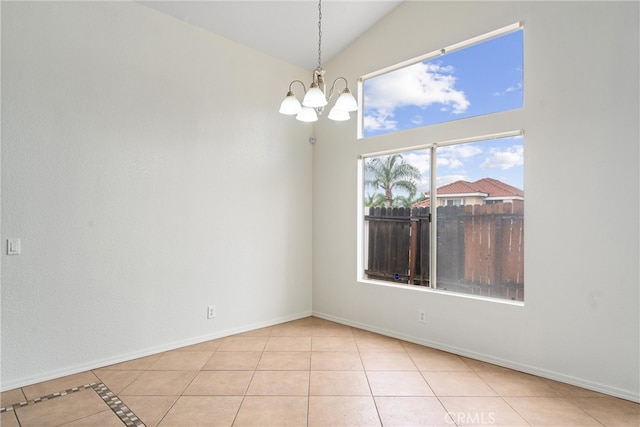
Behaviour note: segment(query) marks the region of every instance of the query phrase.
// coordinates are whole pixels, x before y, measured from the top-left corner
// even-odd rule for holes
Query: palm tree
[[[394,200],[393,191],[396,189],[402,189],[409,192],[410,198],[414,197],[417,191],[417,184],[421,179],[421,175],[419,169],[405,161],[401,154],[396,153],[388,156],[370,158],[365,164],[365,170],[370,174],[370,178],[366,179],[366,184],[370,185],[375,189],[381,189],[384,193],[384,201],[385,207],[391,207]]]
[[[385,198],[383,194],[376,192],[374,194],[370,194],[368,193],[365,197],[365,206],[368,207],[380,207],[385,205]]]
[[[423,193],[416,196],[416,192],[410,192],[409,196],[396,196],[393,200],[392,207],[400,207],[411,208],[414,204],[423,201],[429,198]]]

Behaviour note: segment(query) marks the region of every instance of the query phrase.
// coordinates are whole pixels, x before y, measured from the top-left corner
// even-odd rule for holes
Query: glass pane
[[[424,203],[429,188],[430,176],[430,150],[418,150],[364,159],[365,178],[364,183],[365,206],[364,231],[365,278],[408,284],[428,285],[429,271],[429,224],[428,220],[429,208],[415,209]]]
[[[469,117],[520,108],[523,104],[523,30],[514,32],[449,53],[368,79],[363,82],[364,104],[363,136],[367,137]]]
[[[441,147],[436,150],[437,164],[437,261],[436,280],[438,289],[504,299],[524,301],[524,206],[523,175],[524,137],[512,137]]]

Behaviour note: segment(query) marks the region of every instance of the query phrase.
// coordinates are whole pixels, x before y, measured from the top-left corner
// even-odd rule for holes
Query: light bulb
[[[306,106],[301,108],[301,111],[297,114],[296,119],[303,122],[314,122],[318,120],[318,118],[315,109]]]
[[[316,83],[312,83],[310,88],[305,95],[303,100],[302,105],[306,107],[312,107],[314,108],[323,107],[328,104],[324,94],[320,89]]]
[[[353,96],[348,88],[345,88],[341,95],[340,95],[336,101],[335,107],[337,107],[346,111],[358,111],[358,106],[357,102]]]
[[[279,112],[286,115],[296,115],[301,111],[302,107],[300,103],[297,99],[292,92],[288,92],[287,95],[282,102],[280,107]]]
[[[329,119],[336,121],[346,121],[350,119],[350,117],[349,112],[340,108],[338,108],[337,103],[331,110],[328,116]]]

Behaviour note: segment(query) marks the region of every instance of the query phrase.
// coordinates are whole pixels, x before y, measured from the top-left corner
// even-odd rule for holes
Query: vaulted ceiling
[[[247,1],[243,0],[227,1],[157,1],[139,1],[147,6],[209,31],[290,63],[311,70],[318,65],[318,4],[316,0],[263,1]],[[402,2],[402,0],[325,0],[322,4],[322,64],[326,63],[334,56]]]

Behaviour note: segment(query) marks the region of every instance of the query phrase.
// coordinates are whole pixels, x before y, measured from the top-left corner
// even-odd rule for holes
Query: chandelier
[[[344,81],[345,87],[328,114],[329,119],[337,121],[345,121],[350,119],[350,112],[358,111],[358,104],[348,88],[348,80],[344,77],[339,77],[334,80],[327,95],[324,77],[325,71],[322,67],[321,58],[321,52],[322,30],[321,25],[322,17],[321,0],[318,0],[318,65],[314,71],[311,83],[308,92],[302,80],[293,80],[289,85],[289,89],[285,97],[280,106],[279,112],[286,115],[295,115],[297,120],[305,122],[314,122],[318,120],[318,115],[321,115],[333,96],[337,81]],[[302,103],[295,96],[292,88],[295,82],[302,85],[305,93]]]

